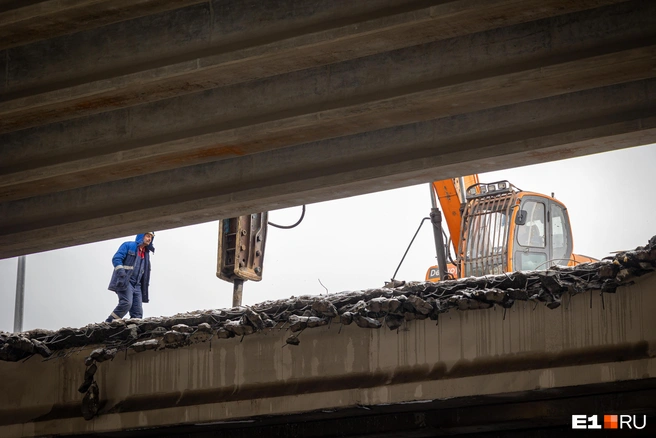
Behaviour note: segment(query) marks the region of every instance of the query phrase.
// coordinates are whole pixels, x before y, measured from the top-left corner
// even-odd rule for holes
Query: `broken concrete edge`
[[[571,296],[588,291],[598,290],[602,293],[614,293],[618,287],[632,284],[635,278],[653,272],[656,268],[656,235],[647,244],[634,250],[621,252],[598,262],[581,264],[572,267],[556,266],[544,271],[523,271],[491,276],[467,278],[437,282],[413,282],[393,281],[380,288],[315,296],[302,296],[229,309],[216,309],[179,314],[169,317],[154,317],[143,319],[117,320],[88,325],[82,328],[63,328],[57,331],[37,329],[21,333],[0,333],[0,361],[19,361],[37,354],[45,358],[63,357],[75,350],[94,345],[100,346],[85,361],[87,366],[113,358],[117,352],[131,349],[137,352],[181,347],[215,338],[221,339],[245,336],[270,329],[289,330],[293,333],[285,342],[293,346],[300,343],[298,336],[302,330],[326,325],[338,318],[340,323],[347,325],[354,323],[361,328],[380,328],[384,325],[393,330],[399,328],[405,321],[427,319],[438,320],[438,315],[455,309],[460,310],[486,309],[497,305],[507,309],[517,301],[541,303],[552,309],[559,307],[565,294]]]

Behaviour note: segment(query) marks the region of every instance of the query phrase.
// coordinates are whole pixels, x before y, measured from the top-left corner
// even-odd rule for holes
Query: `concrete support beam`
[[[234,1],[182,4],[179,8],[6,49],[0,56],[0,196],[0,258],[130,234],[144,223],[161,229],[429,181],[446,176],[485,171],[654,142],[654,80],[656,76],[656,3],[651,1],[569,0],[460,0],[449,2],[380,0],[343,5],[315,0],[270,3]],[[36,3],[45,9],[52,1]]]
[[[46,194],[0,204],[0,255],[8,258],[26,251],[37,251],[124,235],[148,224],[160,230],[258,211],[263,211],[399,187],[468,173],[472,170],[483,172],[539,161],[546,161],[650,143],[656,134],[656,80],[640,81],[476,112],[311,143],[183,168],[134,177],[99,185]]]
[[[613,7],[608,15],[579,13],[576,17],[560,17],[414,47],[247,83],[215,88],[210,91],[185,95],[135,107],[79,118],[63,123],[47,124],[48,118],[41,119],[41,127],[0,135],[4,163],[0,167],[0,200],[8,200],[86,185],[90,177],[97,183],[285,147],[292,145],[501,106],[518,102],[653,77],[655,68],[656,34],[650,18],[656,15],[656,4],[648,3],[648,10],[635,10],[624,5]],[[623,27],[602,37],[591,31],[613,27],[619,13]],[[149,167],[142,166],[144,158],[149,158]]]
[[[326,18],[310,25],[297,18],[290,23],[290,30],[276,32],[265,38],[230,38],[226,44],[226,35],[213,35],[212,6],[201,5],[186,12],[203,31],[199,31],[198,50],[189,50],[168,59],[159,58],[147,63],[141,59],[147,55],[127,43],[119,53],[113,46],[106,49],[125,66],[122,70],[105,69],[90,76],[81,76],[77,69],[71,70],[56,83],[49,83],[51,77],[35,78],[31,88],[7,87],[5,101],[0,103],[1,130],[13,130],[100,112],[184,94],[258,79],[432,42],[550,17],[567,12],[574,12],[617,2],[610,0],[505,1],[472,0],[453,2],[363,2],[360,10],[350,10],[351,17],[341,16],[328,5],[322,5]],[[149,24],[135,21],[130,30],[117,26],[104,30],[102,37],[120,32],[141,35],[139,28]],[[30,61],[30,47],[25,47],[22,60],[8,62],[11,71],[22,71]],[[92,67],[88,61],[64,58],[56,61],[68,61],[86,68]],[[181,11],[173,11],[166,17],[156,17],[160,20],[175,22],[174,15],[180,15]],[[317,7],[316,2],[302,2],[307,7]],[[199,2],[185,1],[179,7]],[[126,11],[119,5],[111,5],[116,9]],[[261,5],[252,5],[259,10],[266,7]],[[35,6],[45,7],[50,1]],[[64,14],[70,12],[65,9],[57,12]]]
[[[417,436],[433,436],[437,433],[469,432],[524,427],[534,424],[571,426],[572,410],[586,405],[594,413],[604,413],[596,409],[610,406],[614,414],[637,413],[656,414],[653,391],[656,374],[656,294],[656,275],[650,273],[634,285],[618,289],[615,294],[579,294],[553,311],[545,306],[518,305],[506,313],[499,308],[456,312],[439,320],[439,326],[430,320],[407,321],[406,330],[366,329],[353,325],[338,327],[338,323],[302,331],[299,346],[285,345],[286,331],[271,328],[243,338],[217,339],[179,348],[137,353],[131,350],[115,360],[99,363],[95,378],[100,388],[100,416],[86,422],[80,414],[82,395],[77,392],[85,371],[84,358],[91,349],[47,361],[35,357],[23,362],[0,362],[4,390],[0,394],[0,435],[4,437],[132,432],[167,426],[215,424],[217,428],[238,428],[238,420],[251,429],[281,417],[288,422],[291,414],[315,419],[340,418],[346,422],[364,413],[440,412],[421,421]],[[580,404],[595,394],[609,394],[613,400],[635,397],[632,402],[608,404],[608,397],[597,397],[598,403]],[[497,405],[501,405],[499,416],[488,415]],[[455,416],[469,406],[471,416]],[[365,406],[359,413],[340,410]],[[507,403],[513,415],[503,414]],[[384,423],[388,432],[394,424]]]
[[[4,0],[0,6],[0,49],[12,47],[102,26],[109,24],[157,13],[194,4],[206,2],[206,0],[44,0],[40,1],[18,0]]]

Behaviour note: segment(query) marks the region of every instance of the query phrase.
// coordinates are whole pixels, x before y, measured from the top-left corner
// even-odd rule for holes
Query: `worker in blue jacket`
[[[149,303],[148,290],[151,266],[149,253],[154,251],[153,241],[155,235],[154,231],[136,235],[135,241],[124,242],[112,258],[114,269],[108,289],[114,291],[118,296],[118,304],[105,322],[110,322],[116,319],[120,319],[129,312],[131,318],[143,318],[142,303]]]

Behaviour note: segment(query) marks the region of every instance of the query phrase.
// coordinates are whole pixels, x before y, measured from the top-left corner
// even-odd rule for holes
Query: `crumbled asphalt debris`
[[[165,333],[163,339],[164,346],[168,348],[176,348],[180,346],[183,346],[187,344],[190,336],[188,333],[172,330]]]
[[[85,395],[82,402],[81,410],[83,417],[87,421],[92,419],[98,412],[100,403],[99,396],[99,389],[97,383],[94,381],[90,386]]]
[[[129,348],[136,352],[180,347],[214,338],[221,339],[244,336],[276,327],[290,330],[294,335],[286,340],[287,344],[297,345],[297,333],[305,329],[327,325],[335,318],[343,325],[355,324],[364,328],[378,328],[385,326],[392,330],[398,329],[406,321],[421,319],[437,320],[440,314],[454,310],[486,309],[496,305],[509,309],[517,301],[541,303],[552,309],[559,307],[565,294],[573,295],[592,290],[599,290],[603,293],[615,293],[619,286],[631,284],[635,278],[656,271],[656,235],[646,245],[631,251],[620,252],[599,262],[582,264],[572,267],[553,267],[545,271],[524,271],[491,276],[442,281],[437,283],[392,281],[381,288],[319,296],[304,296],[261,303],[253,306],[190,312],[167,317],[120,320],[89,325],[81,328],[63,328],[57,331],[37,329],[21,333],[0,333],[0,361],[19,361],[36,354],[44,358],[60,357],[72,349],[95,345],[103,346],[86,359],[87,366],[113,358],[117,351],[123,351]]]
[[[140,352],[148,350],[153,350],[159,348],[160,345],[160,341],[156,339],[150,339],[150,340],[135,342],[134,344],[130,345],[130,348],[137,352]]]
[[[89,358],[94,360],[96,362],[102,362],[113,359],[117,353],[117,349],[113,348],[99,348],[92,351]]]
[[[172,330],[175,331],[183,333],[191,333],[195,330],[193,328],[185,324],[177,324],[172,327]],[[203,324],[207,324],[205,323],[200,323]]]
[[[293,335],[291,336],[289,336],[286,340],[286,344],[296,346],[300,344],[300,340],[297,336]]]
[[[90,388],[94,381],[94,376],[97,370],[97,366],[94,362],[90,364],[85,371],[84,377],[84,381],[78,389],[79,393],[85,394]]]

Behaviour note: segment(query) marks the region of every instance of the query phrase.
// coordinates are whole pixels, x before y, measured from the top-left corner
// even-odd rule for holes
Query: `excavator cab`
[[[523,270],[546,269],[555,264],[569,264],[572,252],[572,236],[570,223],[565,206],[554,198],[540,194],[521,191],[507,181],[501,181],[489,184],[477,184],[468,188],[468,200],[462,215],[462,236],[459,241],[458,254],[462,276],[478,276]]]
[[[452,215],[461,219],[459,226],[454,225],[456,221],[448,222],[451,238],[457,257],[451,262],[457,269],[456,278],[501,274],[505,272],[546,269],[554,265],[571,265],[595,260],[589,257],[572,255],[573,244],[571,227],[566,207],[555,198],[537,193],[521,191],[506,180],[492,183],[476,183],[468,187],[464,197],[454,184],[453,191],[457,192],[462,202],[456,216],[452,207],[441,199],[454,196],[445,187],[450,187],[447,179],[433,184],[446,216]],[[439,281],[437,267],[430,267],[425,278],[430,281]]]

